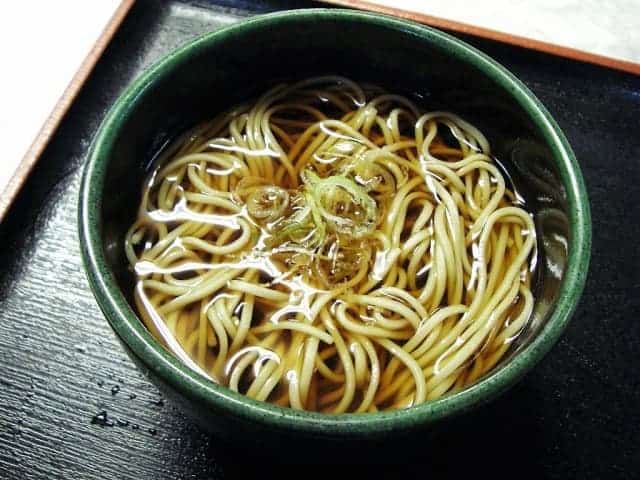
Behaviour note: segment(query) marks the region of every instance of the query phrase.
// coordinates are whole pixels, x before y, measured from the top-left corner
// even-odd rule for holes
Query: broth
[[[522,198],[510,183],[507,170],[492,156],[489,143],[478,129],[450,111],[427,112],[405,97],[333,75],[278,85],[257,99],[192,128],[163,151],[144,186],[137,219],[126,235],[126,252],[136,280],[134,295],[138,311],[148,328],[182,361],[213,380],[250,397],[283,406],[331,413],[366,412],[409,407],[467,387],[492,370],[525,327],[533,309],[531,283],[537,256],[535,226]]]

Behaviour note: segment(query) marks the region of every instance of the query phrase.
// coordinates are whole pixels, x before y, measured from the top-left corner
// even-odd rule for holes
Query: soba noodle
[[[445,111],[424,112],[409,99],[339,77],[320,77],[274,87],[260,98],[195,127],[165,150],[144,187],[138,217],[126,235],[126,254],[136,275],[135,300],[144,323],[186,364],[217,382],[256,399],[294,408],[333,413],[366,412],[409,407],[467,387],[492,370],[527,323],[532,310],[531,273],[535,265],[535,232],[533,220],[509,186],[482,132],[458,116]]]

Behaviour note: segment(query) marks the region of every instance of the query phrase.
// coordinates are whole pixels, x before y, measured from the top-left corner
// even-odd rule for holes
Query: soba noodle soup
[[[491,371],[526,325],[533,308],[531,281],[535,264],[536,246],[534,223],[491,153],[487,139],[477,128],[455,114],[443,111],[425,112],[407,98],[340,77],[322,77],[276,86],[257,99],[195,127],[165,149],[143,188],[138,216],[126,236],[126,254],[135,274],[135,302],[143,322],[183,362],[214,381],[252,398],[294,408],[332,413],[376,411],[409,407],[464,388]]]

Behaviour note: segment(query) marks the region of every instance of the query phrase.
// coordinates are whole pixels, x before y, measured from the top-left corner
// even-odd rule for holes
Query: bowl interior
[[[132,291],[132,279],[124,254],[123,239],[136,214],[143,180],[154,157],[165,144],[189,127],[239,102],[255,96],[279,81],[288,81],[319,74],[338,74],[360,81],[378,84],[390,91],[413,96],[427,110],[445,109],[459,113],[487,135],[495,155],[510,172],[515,187],[527,201],[528,209],[534,213],[538,231],[539,260],[535,312],[526,332],[492,375],[507,367],[512,359],[537,339],[552,315],[561,296],[566,295],[564,314],[556,320],[563,325],[577,299],[567,293],[579,294],[582,280],[571,278],[571,285],[567,285],[566,273],[576,229],[588,234],[588,207],[581,191],[581,177],[572,161],[572,154],[553,122],[529,92],[508,74],[481,54],[433,30],[378,16],[332,10],[319,12],[298,12],[250,21],[203,38],[167,58],[133,86],[112,112],[98,138],[91,162],[101,162],[100,173],[87,180],[89,193],[98,200],[92,206],[97,217],[93,221],[101,239],[106,271],[112,274],[127,299]],[[583,223],[576,215],[576,208],[582,209]],[[558,334],[547,340],[553,343]]]

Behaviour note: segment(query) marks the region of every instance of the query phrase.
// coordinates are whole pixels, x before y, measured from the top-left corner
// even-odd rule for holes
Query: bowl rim
[[[433,28],[385,15],[343,9],[316,8],[280,12],[257,16],[200,36],[160,59],[133,82],[121,95],[107,114],[93,142],[81,183],[78,214],[78,226],[82,258],[91,288],[103,313],[118,336],[151,372],[175,389],[211,411],[237,417],[275,430],[309,434],[338,436],[377,435],[424,426],[463,412],[488,401],[507,389],[532,368],[551,348],[565,328],[578,302],[585,283],[590,259],[591,231],[590,211],[585,184],[576,159],[566,138],[551,115],[529,89],[505,68],[482,52],[454,37]],[[372,413],[331,415],[284,408],[251,399],[208,380],[185,366],[164,348],[143,325],[127,302],[106,262],[101,233],[101,210],[104,180],[111,149],[117,137],[122,122],[136,107],[141,96],[158,79],[168,74],[192,56],[231,37],[250,34],[254,29],[286,22],[335,20],[369,24],[400,33],[414,35],[447,51],[477,68],[508,92],[530,116],[553,151],[556,166],[566,190],[571,228],[567,266],[555,308],[546,323],[531,343],[515,355],[507,364],[465,390],[403,410]]]

